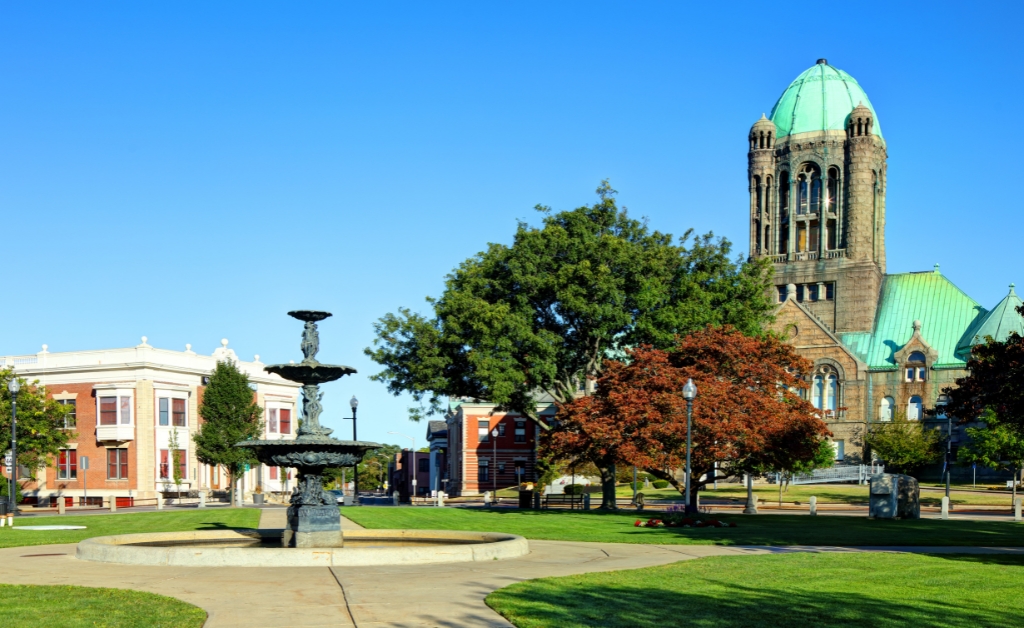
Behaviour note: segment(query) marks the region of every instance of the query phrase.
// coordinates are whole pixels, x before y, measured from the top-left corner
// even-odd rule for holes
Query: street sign
[[[79,467],[84,471],[87,471],[89,468],[89,459],[86,455],[78,458]]]

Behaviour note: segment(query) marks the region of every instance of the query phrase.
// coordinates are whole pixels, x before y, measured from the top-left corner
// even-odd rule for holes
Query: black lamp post
[[[18,473],[17,454],[16,425],[16,403],[17,395],[20,389],[20,383],[15,375],[9,382],[8,388],[11,396],[12,413],[11,442],[11,474],[8,499],[11,514],[16,513],[17,507],[16,492],[17,494],[17,477]]]
[[[692,440],[691,436],[692,430],[692,407],[693,401],[697,394],[697,389],[692,380],[693,379],[689,379],[683,389],[683,396],[686,400],[687,404],[687,442],[686,457],[685,480],[685,490],[686,496],[685,513],[693,513],[691,502],[691,456]]]
[[[497,486],[497,474],[498,466],[496,450],[497,440],[499,433],[498,429],[494,428],[491,433],[493,444],[493,464],[492,479],[495,501],[497,498],[496,494]]]
[[[350,401],[350,406],[352,410],[353,432],[353,441],[358,441],[357,434],[357,409],[359,402],[354,394]],[[359,505],[358,493],[359,483],[358,465],[359,461],[357,460],[354,470],[354,478],[353,505]]]

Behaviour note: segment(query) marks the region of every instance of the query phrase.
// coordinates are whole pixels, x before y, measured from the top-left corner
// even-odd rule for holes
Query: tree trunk
[[[602,491],[602,501],[601,510],[616,510],[617,508],[615,489],[616,475],[616,468],[614,464],[599,467],[601,475]]]

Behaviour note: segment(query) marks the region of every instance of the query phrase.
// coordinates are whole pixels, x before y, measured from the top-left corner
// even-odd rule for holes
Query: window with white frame
[[[182,479],[188,479],[187,468],[187,451],[180,449],[176,450],[160,449],[159,479],[164,480],[173,480],[173,469],[172,464],[176,464],[174,460],[176,457],[176,463]]]
[[[489,438],[489,431],[490,427],[489,423],[489,419],[480,418],[482,419],[478,419],[478,442],[488,442]]]
[[[273,434],[277,434],[279,429],[278,422],[278,408],[268,408],[268,416],[267,425],[268,433]]]
[[[827,365],[823,365],[817,369],[812,379],[811,394],[811,403],[815,408],[832,414],[836,412],[838,406],[839,388],[839,378],[835,369]]]
[[[63,429],[75,429],[77,424],[76,403],[76,399],[58,399],[57,403],[63,406],[65,411]]]
[[[927,372],[926,363],[926,356],[921,351],[913,351],[908,357],[904,373],[906,382],[922,382],[926,381]]]
[[[482,459],[478,461],[478,482],[485,482],[489,480],[489,461],[486,459]]]
[[[526,425],[525,421],[516,420],[515,425],[514,442],[519,443],[526,443]]]
[[[833,440],[832,444],[835,454],[835,460],[840,461],[844,460],[845,452],[845,443],[843,439]]]
[[[917,421],[923,419],[923,405],[922,398],[915,395],[909,399],[907,407],[907,420]]]
[[[895,406],[895,402],[894,398],[890,396],[885,396],[881,401],[879,411],[879,421],[885,422],[892,421],[893,417],[893,413]]]
[[[77,479],[77,451],[74,449],[61,449],[58,454],[57,475],[58,479],[65,480]]]
[[[131,425],[132,421],[132,395],[112,395],[110,396],[101,394],[98,398],[99,414],[99,425],[103,426],[124,425]]]
[[[164,427],[168,426],[179,427],[187,427],[188,423],[187,418],[187,399],[176,397],[160,396],[158,399],[158,425]]]

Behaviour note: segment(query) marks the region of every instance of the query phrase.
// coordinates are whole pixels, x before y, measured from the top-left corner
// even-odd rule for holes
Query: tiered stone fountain
[[[299,310],[287,314],[305,323],[301,345],[304,358],[299,364],[280,364],[267,366],[265,370],[302,385],[303,413],[301,425],[294,440],[261,440],[243,441],[235,446],[252,450],[259,461],[269,466],[294,468],[298,470],[298,485],[287,512],[287,526],[282,537],[282,545],[286,547],[341,547],[343,543],[339,512],[335,499],[323,491],[323,473],[326,468],[356,466],[366,451],[380,447],[378,443],[359,441],[342,441],[330,437],[332,431],[320,425],[319,417],[322,412],[320,385],[357,372],[349,366],[320,364],[316,359],[319,348],[318,322],[332,316],[327,311]]]
[[[75,558],[91,561],[153,566],[280,567],[314,566],[349,567],[396,564],[418,564],[487,561],[517,557],[529,553],[528,541],[520,536],[498,533],[434,530],[342,530],[339,506],[322,490],[324,469],[356,465],[366,451],[379,447],[377,443],[331,439],[331,431],[319,424],[322,396],[318,386],[356,372],[352,367],[320,364],[316,359],[319,346],[317,323],[332,315],[326,312],[302,310],[288,313],[305,323],[301,345],[304,356],[302,363],[267,366],[265,370],[302,384],[303,404],[302,424],[294,440],[256,440],[240,442],[236,446],[251,449],[261,462],[271,466],[296,468],[300,471],[299,484],[288,508],[286,529],[232,530],[217,529],[95,537],[79,542]]]

